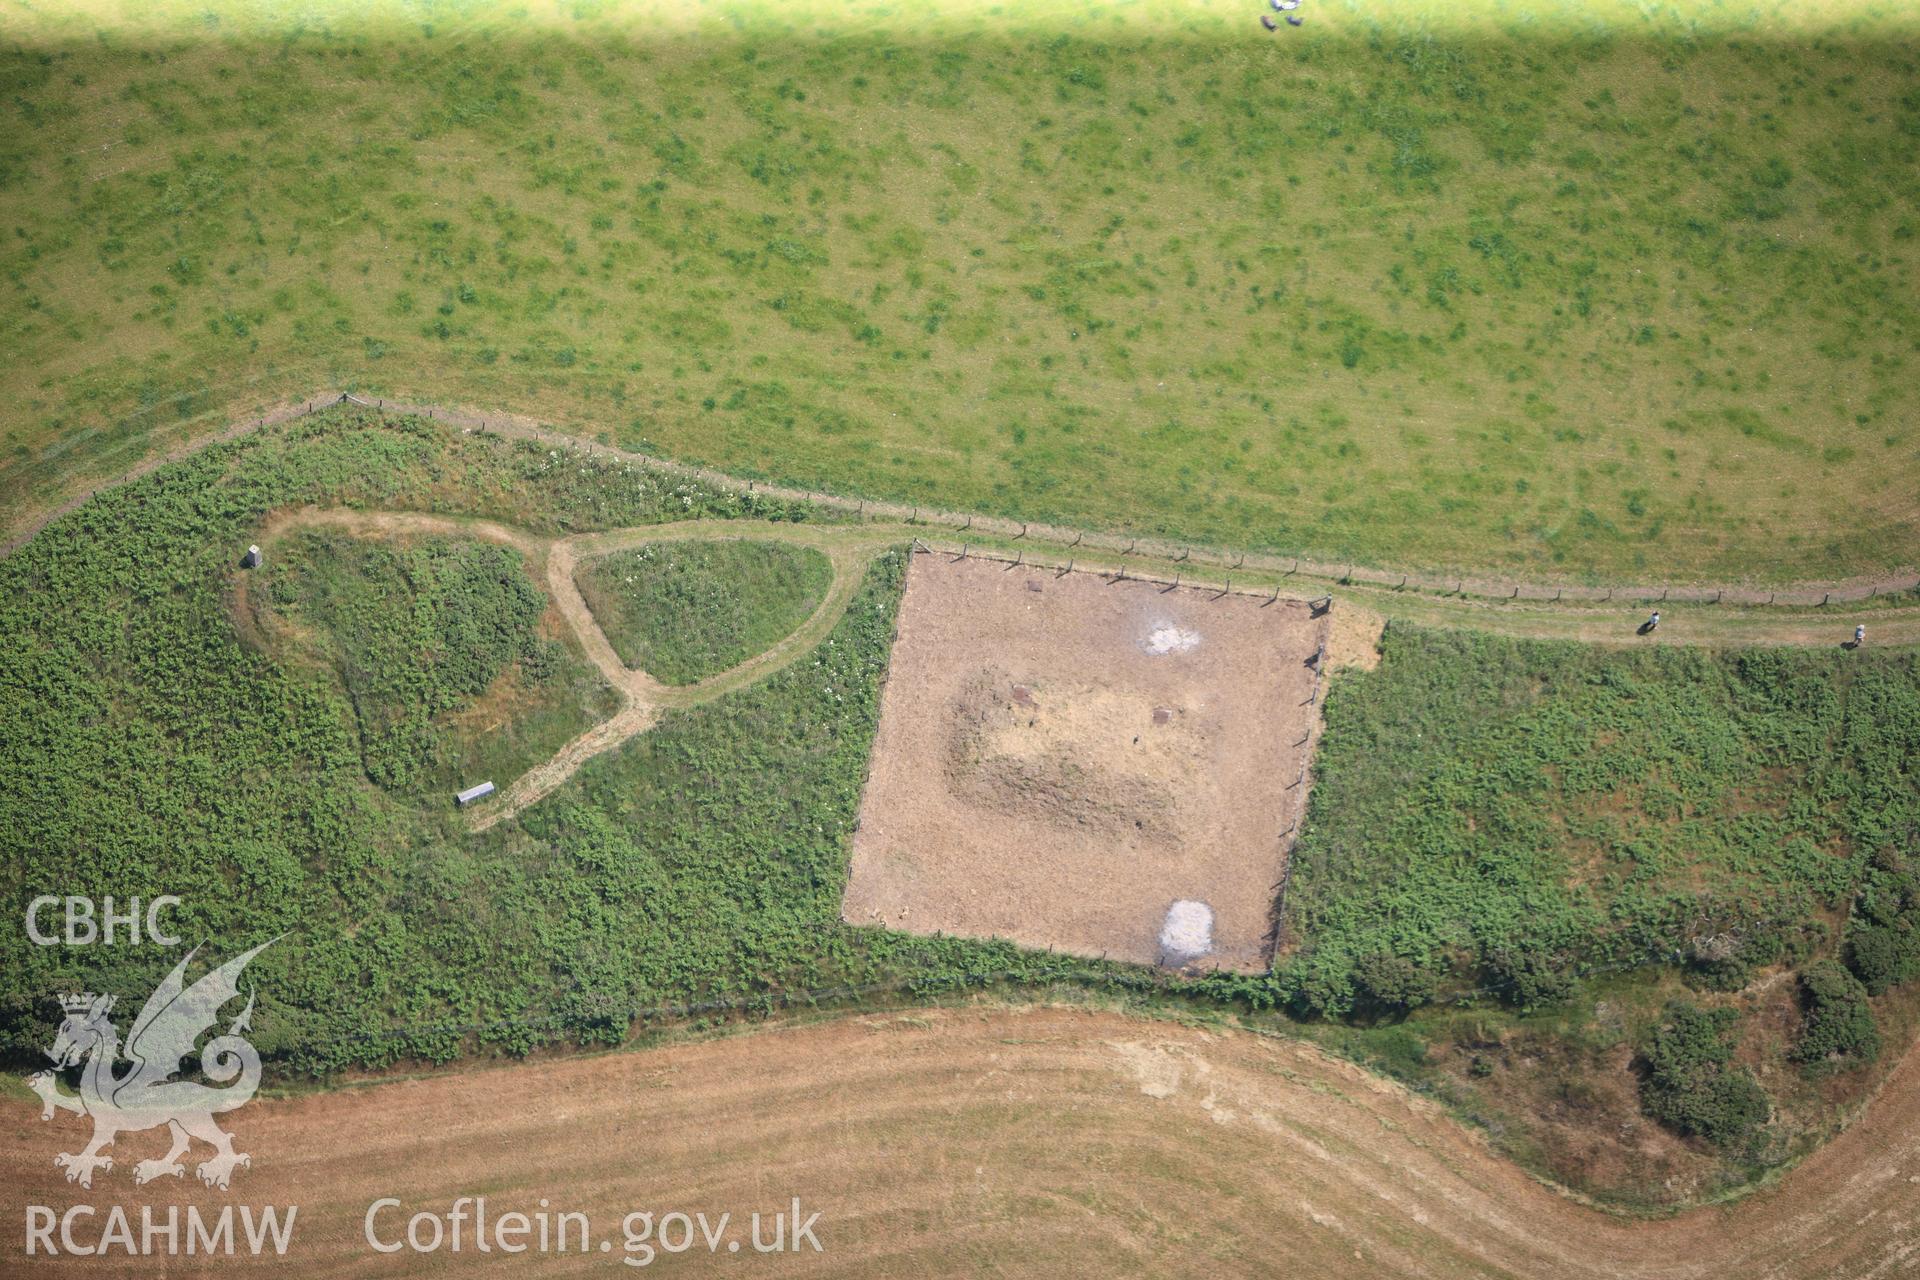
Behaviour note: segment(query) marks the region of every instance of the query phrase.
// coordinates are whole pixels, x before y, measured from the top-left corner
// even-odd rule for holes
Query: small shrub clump
[[[1803,1064],[1811,1074],[1825,1074],[1872,1062],[1878,1056],[1880,1041],[1865,987],[1847,968],[1828,960],[1810,966],[1799,974],[1804,1017],[1799,1037],[1790,1053],[1794,1060]]]
[[[1436,994],[1437,982],[1431,971],[1404,957],[1382,953],[1363,958],[1354,965],[1355,1005],[1357,1011],[1375,1016],[1397,1016],[1429,1003]]]
[[[1739,1014],[1733,1009],[1707,1009],[1677,1000],[1668,1006],[1664,1020],[1643,1049],[1644,1076],[1641,1087],[1641,1106],[1647,1115],[1683,1136],[1697,1137],[1722,1147],[1750,1146],[1768,1119],[1770,1102],[1750,1071],[1730,1066],[1736,1043],[1732,1032]]]
[[[1846,934],[1845,955],[1847,966],[1871,995],[1878,996],[1920,974],[1920,876],[1911,859],[1890,848],[1876,855],[1855,901]]]

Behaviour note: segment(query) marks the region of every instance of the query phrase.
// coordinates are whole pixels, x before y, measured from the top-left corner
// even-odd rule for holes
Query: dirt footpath
[[[1317,719],[1313,658],[1326,629],[1303,603],[1167,591],[1152,585],[921,553],[910,568],[843,910],[846,920],[915,932],[1010,938],[1029,946],[1132,961],[1256,971],[1266,968],[1276,887],[1284,873],[1287,830],[1305,800],[1301,776]]]
[[[478,832],[504,821],[554,791],[589,760],[650,729],[664,708],[695,706],[775,673],[824,641],[858,590],[869,562],[892,542],[888,535],[858,528],[805,526],[749,520],[700,520],[631,528],[550,540],[523,530],[476,518],[340,508],[300,507],[274,512],[255,535],[266,548],[296,527],[342,528],[358,536],[384,538],[414,535],[473,537],[514,547],[526,557],[554,609],[592,663],[623,699],[616,714],[584,731],[549,758],[503,786],[497,798],[467,812],[470,827]],[[799,627],[763,652],[695,684],[672,688],[622,663],[579,592],[574,576],[579,560],[655,541],[702,538],[769,538],[813,547],[827,554],[836,575],[818,607]],[[254,614],[246,601],[250,575],[235,571],[230,609],[237,627],[250,633]]]

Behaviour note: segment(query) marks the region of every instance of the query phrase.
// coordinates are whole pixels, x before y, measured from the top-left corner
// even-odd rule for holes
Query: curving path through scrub
[[[257,540],[265,548],[296,528],[327,527],[372,537],[412,534],[467,536],[519,549],[544,580],[548,596],[589,659],[623,699],[620,709],[502,788],[494,802],[469,811],[469,828],[481,832],[511,817],[555,790],[591,758],[616,748],[653,725],[663,710],[695,706],[714,700],[775,673],[823,642],[849,606],[872,559],[887,547],[901,544],[904,535],[881,526],[816,526],[757,520],[698,520],[629,528],[551,539],[486,519],[394,511],[306,507],[278,511],[263,524]],[[669,686],[622,662],[579,591],[573,575],[578,562],[663,540],[773,540],[811,548],[826,554],[834,575],[818,606],[797,628],[760,654],[689,686]],[[242,574],[236,587],[243,596],[249,580]]]
[[[838,1196],[845,1233],[819,1274],[890,1274],[964,1257],[1000,1273],[1062,1274],[1097,1260],[1122,1270],[1190,1273],[1212,1260],[1230,1273],[1377,1276],[1893,1277],[1920,1273],[1920,1054],[1907,1054],[1861,1119],[1777,1183],[1735,1204],[1648,1223],[1608,1218],[1538,1184],[1429,1102],[1302,1045],[1076,1014],[974,1012],[854,1023],[605,1059],[577,1059],[259,1104],[263,1179],[305,1171],[317,1230],[337,1208],[337,1250],[308,1273],[361,1274],[378,1264],[402,1274],[409,1260],[370,1259],[353,1236],[368,1199],[404,1174],[417,1201],[494,1183],[539,1194],[576,1187],[607,1209],[674,1202],[687,1185],[711,1187],[718,1203],[750,1203],[765,1189],[764,1162],[740,1154],[773,1150],[811,1180],[792,1189]],[[892,523],[834,527],[709,520],[549,539],[493,522],[409,513],[309,509],[276,514],[260,541],[307,523],[371,533],[455,533],[514,545],[528,555],[589,656],[627,700],[623,709],[515,783],[474,825],[490,826],[550,792],[585,761],[645,730],[665,707],[703,703],[782,668],[817,644],[838,620],[874,553],[926,528]],[[834,582],[812,617],[771,649],[697,685],[672,690],[620,664],[571,580],[579,559],[668,537],[776,537],[822,549],[834,563]],[[1594,624],[1595,610],[1539,602],[1519,608],[1373,589],[1385,608],[1433,610],[1437,621],[1542,635]],[[24,1197],[58,1204],[37,1111],[12,1101],[0,1115],[8,1141],[0,1206]],[[1814,617],[1772,610],[1742,635],[1755,642],[1821,643]],[[649,1135],[645,1161],[603,1141],[610,1126]],[[1868,615],[1877,632],[1911,626],[1913,610]],[[418,1160],[423,1131],[437,1144],[430,1168]],[[849,1130],[878,1135],[873,1143],[847,1143]],[[503,1117],[501,1095],[522,1100]]]

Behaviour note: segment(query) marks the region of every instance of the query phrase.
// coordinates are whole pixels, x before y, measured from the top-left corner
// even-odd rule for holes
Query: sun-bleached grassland
[[[1915,236],[1920,109],[1910,17],[1893,4],[1396,5],[1313,0],[1303,27],[1269,36],[1245,5],[463,5],[404,11],[376,4],[0,6],[0,501],[29,509],[274,398],[333,384],[540,413],[582,433],[806,486],[1384,564],[1522,569],[1558,578],[1830,579],[1912,563],[1916,541]]]

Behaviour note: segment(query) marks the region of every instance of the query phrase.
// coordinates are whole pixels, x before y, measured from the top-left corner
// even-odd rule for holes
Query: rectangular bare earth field
[[[1326,632],[1304,603],[1217,593],[922,553],[910,565],[843,910],[845,920],[917,933],[1006,938],[1031,947],[1138,962],[1255,972],[1267,968],[1288,828],[1304,807],[1306,786],[1296,786],[1319,730],[1311,660]]]

